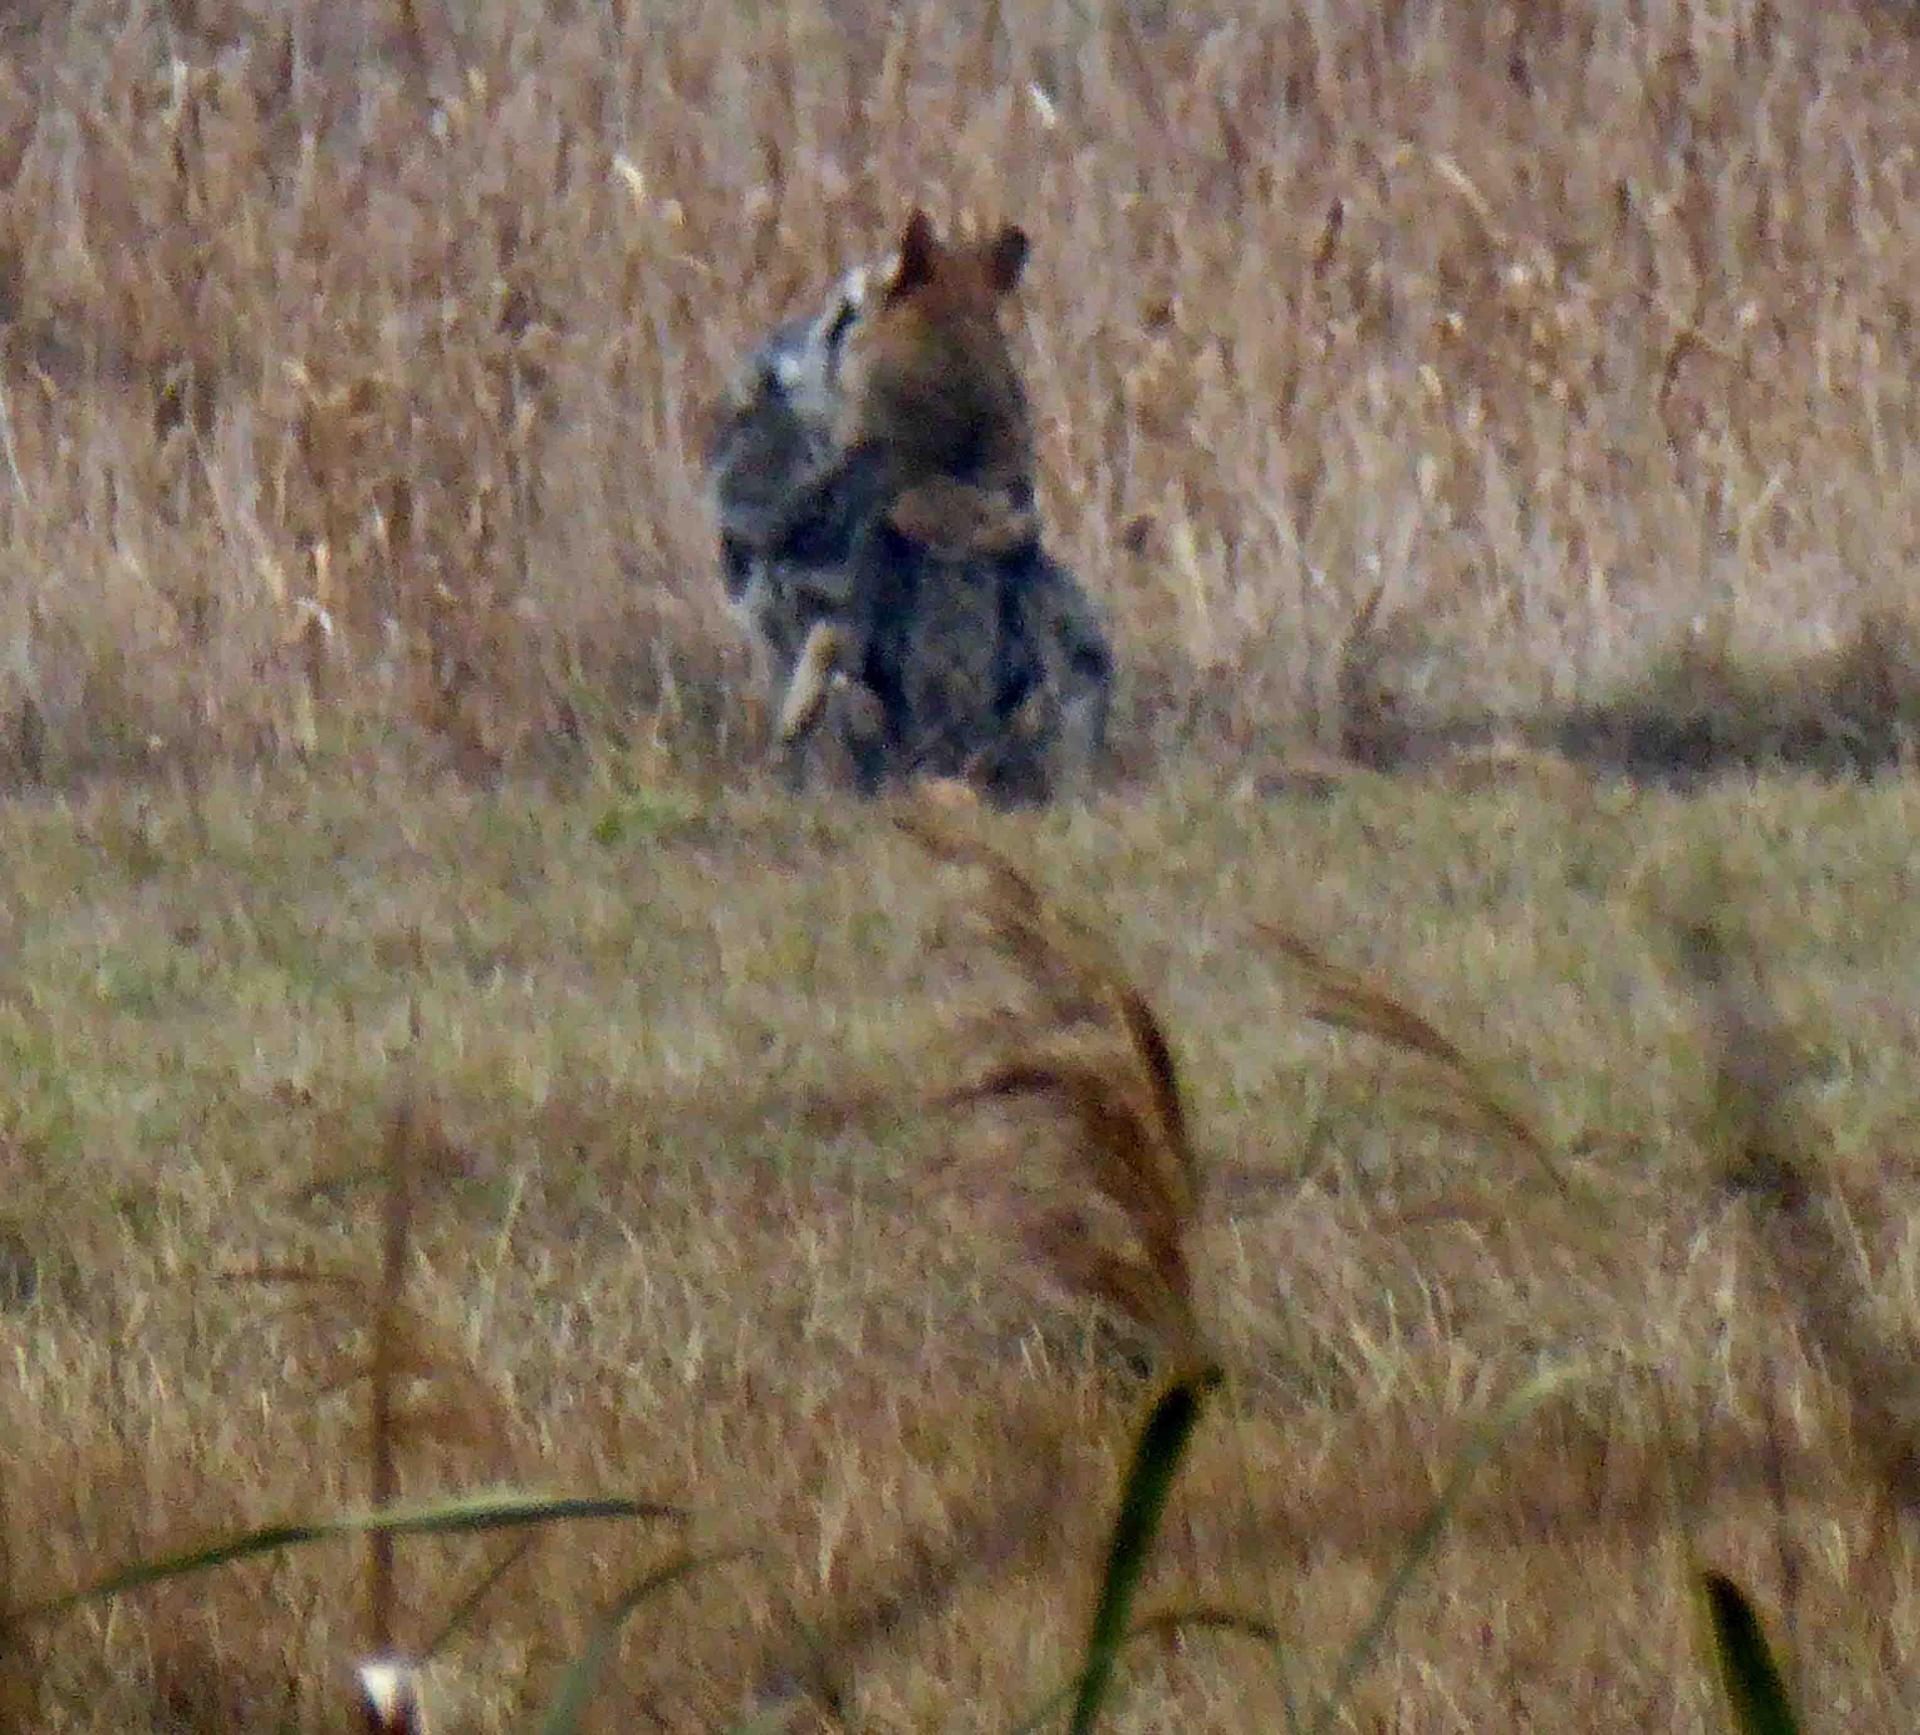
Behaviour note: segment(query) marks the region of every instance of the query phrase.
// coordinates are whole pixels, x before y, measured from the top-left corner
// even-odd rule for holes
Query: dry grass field
[[[1920,54],[1906,7],[1655,0],[1642,4],[1044,6],[607,4],[45,0],[13,9],[0,42],[0,408],[0,773],[19,783],[208,755],[256,760],[317,751],[361,725],[406,732],[478,775],[621,735],[734,766],[748,752],[730,695],[745,666],[722,617],[694,458],[704,414],[743,345],[849,261],[880,250],[916,199],[947,221],[1015,215],[1037,239],[1020,300],[1052,536],[1112,614],[1128,673],[1122,756],[1139,766],[1178,743],[1258,760],[1304,742],[1390,763],[1445,728],[1557,729],[1604,755],[1684,760],[1770,744],[1885,759],[1920,717],[1906,581],[1920,524],[1913,345]]]
[[[1072,1671],[1127,1441],[1153,1390],[1144,1344],[1034,1252],[1064,1176],[1044,1112],[929,1113],[924,1093],[961,1075],[974,1014],[1023,1001],[965,920],[974,888],[862,810],[605,783],[534,801],[381,772],[210,782],[197,811],[137,790],[15,805],[0,837],[17,892],[1,1021],[8,1246],[33,1254],[0,1323],[15,1376],[4,1402],[15,1581],[34,1594],[239,1524],[363,1502],[360,1309],[351,1290],[222,1274],[379,1269],[382,1155],[395,1107],[410,1104],[417,1200],[408,1287],[423,1370],[400,1460],[405,1495],[511,1483],[636,1494],[694,1507],[702,1539],[761,1546],[644,1606],[601,1695],[605,1728],[730,1728],[752,1693],[794,1679],[811,1629],[854,1728],[1005,1730]],[[1501,1444],[1352,1705],[1353,1727],[1710,1729],[1715,1714],[1684,1602],[1686,1537],[1796,1631],[1814,1727],[1909,1728],[1920,1605],[1900,1493],[1920,1251],[1911,1223],[1920,960],[1913,787],[1779,782],[1702,794],[1442,789],[1371,775],[1320,802],[1226,800],[1199,775],[1151,796],[984,827],[987,837],[1106,932],[1172,1033],[1206,1185],[1187,1239],[1195,1311],[1230,1379],[1201,1424],[1146,1591],[1149,1606],[1249,1610],[1279,1625],[1303,1696],[1369,1611],[1477,1418],[1544,1362],[1579,1362],[1579,1383]],[[346,1661],[362,1651],[360,1554],[342,1543],[141,1593],[34,1630],[40,1729],[326,1729]],[[1712,1077],[1743,1062],[1676,983],[1669,923],[1690,918],[1715,860],[1802,1056],[1791,1100],[1846,1215],[1784,1250],[1736,1189]],[[435,1669],[448,1728],[527,1728],[599,1609],[669,1546],[657,1528],[598,1525],[547,1535]],[[1131,1666],[1114,1729],[1277,1728],[1273,1663],[1243,1640],[1198,1635]],[[1503,1131],[1441,1066],[1310,1018],[1328,986],[1290,961],[1275,924],[1428,1011],[1525,1133]],[[417,1540],[401,1550],[401,1640],[421,1645],[500,1547]]]
[[[1225,1368],[1176,1485],[1142,1608],[1236,1616],[1130,1651],[1107,1729],[1279,1729],[1330,1683],[1485,1416],[1544,1367],[1576,1377],[1499,1441],[1330,1728],[1721,1728],[1687,1592],[1694,1559],[1732,1573],[1787,1649],[1810,1727],[1899,1731],[1920,1722],[1920,1370],[1918,821],[1919,385],[1920,31],[1903,5],[1716,0],[1010,5],[523,0],[27,0],[0,19],[0,1346],[0,1608],[238,1526],[365,1505],[368,1361],[400,1369],[397,1492],[413,1499],[496,1484],[631,1494],[688,1516],[398,1545],[397,1642],[423,1647],[492,1565],[508,1563],[429,1671],[440,1731],[530,1729],[604,1610],[652,1568],[698,1562],[633,1611],[588,1727],[1011,1730],[1077,1670],[1121,1478],[1175,1317]],[[1150,1275],[1116,1255],[1160,1196],[1097,1183],[1143,1087],[978,931],[979,871],[935,868],[886,810],[772,793],[695,460],[706,408],[746,343],[891,233],[910,203],[1026,226],[1037,249],[1019,298],[1050,537],[1110,614],[1123,671],[1115,776],[1085,805],[963,820],[1108,944],[1170,1033],[1204,1186]],[[336,1541],[0,1628],[0,1731],[344,1729],[346,1669],[368,1647],[363,1549]],[[976,1072],[997,1042],[1047,1088],[934,1104]],[[395,1340],[369,1343],[384,1259],[405,1279]],[[397,1257],[384,1174],[413,1196]]]

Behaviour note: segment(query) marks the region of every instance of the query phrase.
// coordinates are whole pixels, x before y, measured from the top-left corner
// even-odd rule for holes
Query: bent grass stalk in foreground
[[[1532,1377],[1475,1430],[1458,1455],[1443,1491],[1409,1545],[1369,1617],[1348,1648],[1307,1729],[1309,1735],[1322,1735],[1330,1729],[1386,1636],[1398,1607],[1420,1569],[1437,1548],[1453,1513],[1479,1470],[1494,1454],[1502,1440],[1522,1421],[1581,1377],[1584,1371],[1576,1366],[1552,1367]]]
[[[1797,1092],[1807,1067],[1799,1043],[1778,1012],[1762,957],[1721,859],[1712,858],[1666,919],[1667,964],[1690,996],[1702,1026],[1709,1087],[1706,1145],[1712,1183],[1725,1198],[1744,1207],[1763,1276],[1821,1352],[1888,1510],[1911,1510],[1920,1484],[1920,1361],[1909,1338],[1896,1331],[1864,1282],[1843,1175],[1824,1154]],[[1744,1591],[1731,1577],[1696,1563],[1690,1571],[1704,1636],[1730,1722],[1739,1735],[1794,1735],[1799,1726],[1787,1678]],[[1793,1636],[1796,1573],[1776,1466],[1775,1505],[1790,1653],[1798,1651]]]
[[[16,1606],[12,1619],[21,1624],[55,1618],[80,1606],[174,1579],[312,1543],[360,1537],[475,1533],[575,1520],[626,1518],[687,1524],[693,1517],[685,1509],[653,1500],[603,1495],[569,1495],[500,1488],[388,1509],[282,1521],[206,1541],[174,1553],[132,1563],[68,1591]]]
[[[939,861],[983,873],[986,888],[976,907],[994,947],[1014,965],[1038,1005],[1034,1017],[1006,1012],[988,1023],[985,1060],[971,1080],[935,1093],[934,1102],[948,1108],[1027,1102],[1050,1108],[1061,1130],[1051,1165],[1029,1148],[1015,1176],[1002,1163],[973,1164],[988,1197],[1011,1187],[1009,1221],[1063,1288],[1095,1300],[1144,1331],[1172,1361],[1176,1371],[1142,1427],[1121,1495],[1072,1708],[1073,1735],[1089,1735],[1110,1692],[1137,1596],[1177,1474],[1208,1396],[1224,1378],[1197,1320],[1186,1245],[1197,1216],[1202,1182],[1171,1044],[1149,1002],[1090,931],[1049,905],[1032,882],[985,844],[926,816],[902,820],[904,832]],[[1089,1193],[1113,1234],[1097,1245],[1090,1235]],[[1255,1624],[1227,1616],[1242,1631]]]
[[[1409,1105],[1432,1123],[1502,1145],[1530,1158],[1564,1200],[1572,1194],[1551,1141],[1512,1100],[1484,1064],[1471,1056],[1399,993],[1340,964],[1296,932],[1275,922],[1260,923],[1261,936],[1292,964],[1313,997],[1309,1016],[1330,1028],[1370,1038],[1423,1064],[1429,1075],[1429,1089],[1409,1095]]]
[[[413,1728],[415,1674],[459,1633],[532,1542],[527,1535],[459,1597],[427,1645],[412,1654],[395,1651],[396,1538],[537,1528],[584,1519],[629,1519],[689,1526],[695,1515],[678,1504],[626,1496],[496,1489],[407,1503],[398,1502],[400,1445],[409,1427],[398,1389],[404,1376],[442,1366],[447,1358],[405,1296],[421,1140],[437,1134],[420,1099],[413,1065],[421,1030],[417,1002],[409,1008],[409,1039],[403,1084],[383,1141],[381,1251],[378,1272],[369,1278],[355,1272],[264,1265],[228,1275],[242,1281],[292,1285],[303,1290],[310,1310],[326,1296],[342,1297],[366,1313],[370,1346],[365,1364],[346,1364],[345,1377],[365,1376],[369,1390],[367,1444],[371,1506],[367,1511],[279,1521],[130,1564],[64,1593],[6,1608],[0,1639],[12,1642],[24,1624],[53,1619],[87,1603],[318,1542],[364,1538],[369,1546],[368,1653],[354,1673],[374,1727]],[[594,1642],[563,1678],[551,1727],[572,1727],[568,1708],[583,1699],[619,1624],[653,1593],[701,1568],[748,1551],[721,1548],[682,1554],[638,1581],[596,1631]],[[405,1714],[394,1724],[376,1698],[391,1689]]]
[[[1142,1428],[1123,1490],[1081,1671],[1074,1684],[1020,1726],[1036,1730],[1072,1697],[1071,1735],[1089,1735],[1113,1686],[1119,1654],[1129,1639],[1154,1626],[1131,1626],[1133,1606],[1172,1487],[1206,1398],[1225,1376],[1203,1347],[1184,1248],[1199,1211],[1200,1177],[1171,1046],[1150,1004],[1087,929],[1051,907],[1028,878],[979,840],[919,816],[901,822],[907,834],[941,861],[982,872],[986,886],[977,908],[996,947],[1016,965],[1041,1009],[1036,1019],[1005,1016],[989,1025],[989,1062],[973,1082],[935,1097],[949,1107],[1021,1099],[1049,1103],[1069,1133],[1061,1168],[1024,1197],[1042,1204],[1026,1235],[1065,1286],[1101,1302],[1148,1331],[1174,1358],[1176,1373]],[[1474,1477],[1515,1427],[1585,1374],[1582,1368],[1561,1365],[1536,1373],[1473,1430],[1443,1489],[1346,1651],[1310,1717],[1302,1719],[1287,1689],[1288,1722],[1295,1735],[1324,1735],[1346,1706],[1423,1564],[1433,1555]],[[1283,930],[1269,932],[1320,988],[1319,1017],[1381,1038],[1428,1059],[1453,1080],[1470,1128],[1493,1133],[1529,1154],[1564,1192],[1546,1141],[1447,1037],[1393,995],[1343,971]],[[1083,1242],[1084,1214],[1069,1212],[1075,1180],[1117,1208],[1134,1235],[1128,1249],[1092,1249]],[[1263,1620],[1232,1614],[1207,1620],[1193,1610],[1191,1621],[1264,1637],[1279,1668],[1280,1639]],[[1177,1609],[1154,1618],[1162,1627],[1188,1624]]]
[[[1119,1649],[1126,1637],[1131,1611],[1181,1462],[1196,1426],[1205,1397],[1219,1383],[1219,1373],[1211,1368],[1200,1375],[1176,1382],[1154,1407],[1142,1431],[1122,1495],[1071,1722],[1072,1735],[1091,1735],[1101,1706],[1112,1687]]]
[[[1085,1735],[1112,1687],[1119,1654],[1136,1639],[1183,1632],[1224,1632],[1258,1642],[1279,1669],[1285,1637],[1266,1619],[1237,1611],[1198,1607],[1160,1611],[1128,1626],[1133,1595],[1178,1462],[1190,1438],[1202,1391],[1178,1386],[1161,1398],[1144,1427],[1126,1485],[1084,1665],[1079,1675],[1015,1727],[1013,1735],[1034,1735],[1073,1702],[1073,1735]],[[1548,1368],[1527,1381],[1477,1426],[1458,1454],[1442,1492],[1411,1540],[1369,1615],[1343,1653],[1332,1680],[1307,1718],[1288,1692],[1285,1699],[1288,1735],[1323,1735],[1340,1716],[1390,1630],[1395,1614],[1421,1569],[1437,1551],[1451,1517],[1476,1476],[1516,1427],[1584,1376],[1587,1370],[1572,1365]]]
[[[649,1600],[685,1579],[709,1567],[756,1556],[760,1552],[745,1546],[681,1555],[646,1573],[621,1593],[597,1621],[587,1645],[566,1669],[541,1728],[541,1735],[575,1735],[626,1621]]]
[[[1723,1573],[1696,1570],[1695,1581],[1704,1616],[1708,1646],[1736,1735],[1798,1735],[1799,1727],[1781,1670],[1774,1659],[1758,1617],[1740,1587]]]
[[[536,1527],[587,1519],[635,1519],[686,1524],[692,1517],[685,1509],[654,1501],[613,1496],[556,1495],[515,1490],[493,1490],[388,1510],[282,1522],[214,1540],[168,1556],[138,1562],[79,1588],[9,1612],[9,1640],[27,1623],[55,1618],[88,1603],[104,1601],[128,1592],[312,1543],[361,1537],[393,1539],[403,1535],[444,1535]],[[543,1729],[550,1735],[567,1735],[573,1729],[621,1624],[647,1599],[696,1571],[751,1553],[736,1547],[680,1555],[640,1579],[601,1620],[585,1652],[566,1671]],[[406,1665],[363,1664],[356,1674],[363,1692],[371,1692],[375,1669],[410,1677],[414,1669],[432,1659],[520,1554],[517,1548],[464,1598],[431,1643]]]
[[[955,1175],[1067,1294],[1094,1301],[1144,1333],[1163,1353],[1179,1378],[1199,1377],[1216,1364],[1197,1318],[1188,1244],[1198,1219],[1202,1186],[1172,1047],[1152,1007],[1094,934],[1047,903],[1032,882],[985,844],[923,814],[900,821],[904,832],[939,861],[985,875],[985,891],[974,906],[993,948],[1012,965],[1034,1002],[1031,1012],[1002,1007],[975,1028],[978,1050],[963,1081],[930,1092],[930,1106],[947,1110],[1026,1106],[1043,1110],[1057,1137],[1024,1143],[1014,1152],[988,1139],[961,1151]]]

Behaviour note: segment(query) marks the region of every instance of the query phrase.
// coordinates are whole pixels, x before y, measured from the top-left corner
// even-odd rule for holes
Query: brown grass
[[[1146,1335],[1184,1378],[1213,1365],[1197,1310],[1187,1245],[1197,1226],[1203,1177],[1188,1131],[1170,1042],[1145,996],[1088,931],[1049,903],[1026,875],[977,839],[921,817],[907,820],[905,830],[938,860],[979,871],[986,881],[978,910],[989,938],[1017,971],[1029,1006],[1009,1005],[986,1022],[980,1059],[960,1084],[939,1086],[929,1099],[935,1108],[1037,1107],[1042,1125],[1020,1116],[962,1140],[943,1182],[958,1189],[975,1215],[1000,1227],[1069,1293],[1091,1298]]]
[[[1886,1214],[1884,1201],[1852,1198],[1821,1152],[1796,1099],[1805,1067],[1774,1012],[1761,961],[1737,936],[1738,915],[1722,906],[1693,921],[1681,935],[1683,960],[1700,1002],[1714,1064],[1718,1178],[1731,1195],[1750,1200],[1758,1242],[1779,1294],[1822,1357],[1852,1412],[1854,1435],[1891,1504],[1912,1511],[1920,1497],[1920,1365],[1910,1333],[1890,1322],[1862,1267],[1856,1223]]]
[[[1870,1730],[1911,1726],[1903,1690],[1920,1604],[1859,1383],[1892,1393],[1914,1332],[1911,1149],[1920,946],[1909,898],[1913,789],[1775,783],[1687,798],[1630,789],[1569,809],[1520,787],[1458,792],[1364,778],[1311,802],[1240,802],[1194,782],[1069,814],[969,820],[1046,903],[1004,878],[966,896],[869,812],[622,782],[480,796],[455,781],[210,774],[197,801],[129,787],[0,814],[18,897],[0,916],[10,967],[0,1005],[7,1210],[36,1255],[38,1288],[0,1310],[16,1595],[38,1596],[129,1557],[286,1512],[355,1508],[365,1496],[363,1295],[212,1280],[230,1267],[373,1273],[392,1104],[417,1101],[407,1364],[406,1496],[506,1480],[664,1497],[763,1556],[685,1581],[636,1613],[602,1690],[601,1727],[725,1728],[749,1701],[869,1729],[1004,1729],[1074,1668],[1120,1466],[1151,1387],[1116,1289],[1037,1262],[1025,1237],[1077,1185],[1106,1249],[1149,1269],[1135,1224],[1175,1218],[1192,1316],[1231,1379],[1178,1485],[1143,1609],[1240,1609],[1285,1633],[1304,1698],[1369,1611],[1477,1418],[1541,1359],[1580,1358],[1590,1379],[1520,1431],[1476,1484],[1354,1706],[1361,1720],[1626,1729],[1711,1727],[1674,1539],[1741,1580],[1774,1626],[1790,1579],[1807,1695]],[[348,1662],[363,1655],[361,1552],[344,1545],[136,1596],[34,1633],[38,1728],[330,1728]],[[1724,859],[1803,1069],[1794,1112],[1849,1202],[1794,1303],[1756,1253],[1754,1194],[1728,1195],[1722,1051],[1660,968],[1645,909],[1703,850]],[[618,1526],[543,1537],[426,1674],[443,1728],[525,1728],[602,1611],[655,1557]],[[1179,1058],[1182,1139],[1206,1181],[1101,1202],[1073,1127],[1042,1100],[931,1118],[910,1106],[997,1066],[1011,1040],[1052,1069],[1101,1068],[1146,1146],[1170,1128],[1115,958]],[[1114,1728],[1274,1728],[1279,1692],[1262,1656],[1229,1633],[1197,1631],[1130,1655]],[[395,1571],[394,1643],[417,1652],[499,1547],[410,1538]],[[1537,1152],[1441,1099],[1486,1088],[1555,1160],[1572,1193],[1544,1183]],[[1309,1021],[1321,983],[1369,984],[1377,1017],[1364,1033]],[[975,906],[1049,942],[1010,956],[954,925]],[[1272,924],[1308,939],[1319,977],[1274,953]],[[1012,1152],[999,1195],[949,1184]],[[1836,1330],[1874,1348],[1857,1367],[1828,1343]]]
[[[723,1728],[750,1702],[867,1730],[1002,1729],[1071,1670],[1148,1352],[1203,1343],[1231,1371],[1231,1418],[1195,1440],[1147,1605],[1251,1610],[1289,1636],[1298,1678],[1324,1681],[1488,1402],[1540,1359],[1582,1354],[1597,1377],[1520,1433],[1478,1487],[1353,1708],[1357,1726],[1705,1730],[1714,1714],[1688,1632],[1675,1535],[1790,1617],[1807,1701],[1853,1729],[1911,1729],[1920,1611],[1911,1529],[1915,992],[1914,789],[1764,779],[1693,798],[1519,767],[1878,769],[1911,761],[1920,690],[1907,571],[1920,547],[1912,347],[1917,43],[1902,7],[1652,4],[1000,7],[873,4],[291,7],[282,0],[41,0],[0,23],[0,784],[32,790],[0,804],[0,1422],[6,1606],[192,1535],[364,1498],[362,1291],[333,1326],[222,1269],[365,1270],[394,1101],[418,1101],[405,1332],[440,1375],[395,1470],[408,1492],[520,1478],[663,1494],[767,1551],[759,1567],[690,1578],[637,1614],[606,1682],[603,1727]],[[722,618],[693,433],[740,347],[919,203],[1023,223],[1037,247],[1020,299],[1049,533],[1113,615],[1126,677],[1122,761],[1164,769],[1129,801],[977,825],[1071,920],[998,878],[999,950],[932,945],[957,903],[874,814],[740,790],[744,660]],[[362,1635],[359,1553],[342,1547],[158,1590],[0,1645],[0,1724],[84,1732],[332,1727]],[[427,1678],[443,1729],[519,1729],[646,1557],[614,1527],[544,1538]],[[1275,1728],[1281,1694],[1262,1657],[1200,1632],[1130,1657],[1115,1730]],[[1675,987],[1657,970],[1646,908],[1702,849],[1730,864],[1768,992]],[[407,1651],[498,1558],[458,1539],[405,1545],[381,1627]],[[1468,741],[1464,773],[1421,785],[1375,774]],[[902,1108],[967,1085],[983,1117]]]
[[[1038,248],[1021,298],[1050,532],[1113,614],[1128,676],[1120,745],[1129,764],[1178,744],[1256,760],[1288,740],[1393,763],[1439,732],[1576,712],[1565,743],[1642,767],[1805,742],[1801,688],[1874,610],[1899,609],[1916,546],[1916,391],[1909,375],[1916,44],[1903,8],[1860,0],[1829,6],[1376,5],[998,8],[981,22],[932,3],[567,7],[208,0],[159,8],[53,0],[15,14],[0,51],[0,777],[63,781],[95,767],[307,754],[372,729],[409,736],[473,775],[616,738],[738,764],[742,654],[723,618],[694,456],[696,424],[744,344],[847,261],[880,248],[910,204],[1018,218]],[[1702,621],[1741,659],[1786,669],[1780,710],[1722,740],[1694,690],[1643,689],[1641,674]],[[1860,732],[1843,718],[1825,757],[1878,760],[1910,737],[1919,704],[1910,656]]]

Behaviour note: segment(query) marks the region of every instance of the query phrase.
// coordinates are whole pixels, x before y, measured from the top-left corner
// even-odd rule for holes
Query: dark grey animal
[[[882,524],[876,593],[856,596],[852,561],[856,524],[793,511],[833,456],[841,402],[841,364],[879,272],[861,267],[839,280],[818,312],[780,325],[754,350],[722,406],[705,461],[720,531],[722,577],[730,600],[755,646],[764,680],[778,707],[781,769],[792,785],[838,770],[865,794],[917,777],[961,778],[999,802],[1044,800],[1086,781],[1104,749],[1115,661],[1099,615],[1074,575],[1045,552],[1037,532],[1011,545],[984,534],[978,546],[950,536],[937,547]]]

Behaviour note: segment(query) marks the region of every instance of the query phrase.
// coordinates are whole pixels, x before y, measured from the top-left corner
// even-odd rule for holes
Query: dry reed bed
[[[744,342],[844,261],[875,249],[906,201],[1022,220],[1040,248],[1022,303],[1053,534],[1112,610],[1130,669],[1133,752],[1187,735],[1234,752],[1279,731],[1381,757],[1427,716],[1530,711],[1603,696],[1697,618],[1724,624],[1739,652],[1817,649],[1898,590],[1920,523],[1912,465],[1916,50],[1898,7],[1770,4],[1004,7],[977,21],[935,4],[451,6],[73,2],[29,8],[0,38],[0,283],[6,354],[0,530],[0,771],[24,780],[156,759],[309,751],[373,723],[416,731],[472,771],[608,732],[735,759],[737,654],[719,611],[693,455],[703,407]]]

